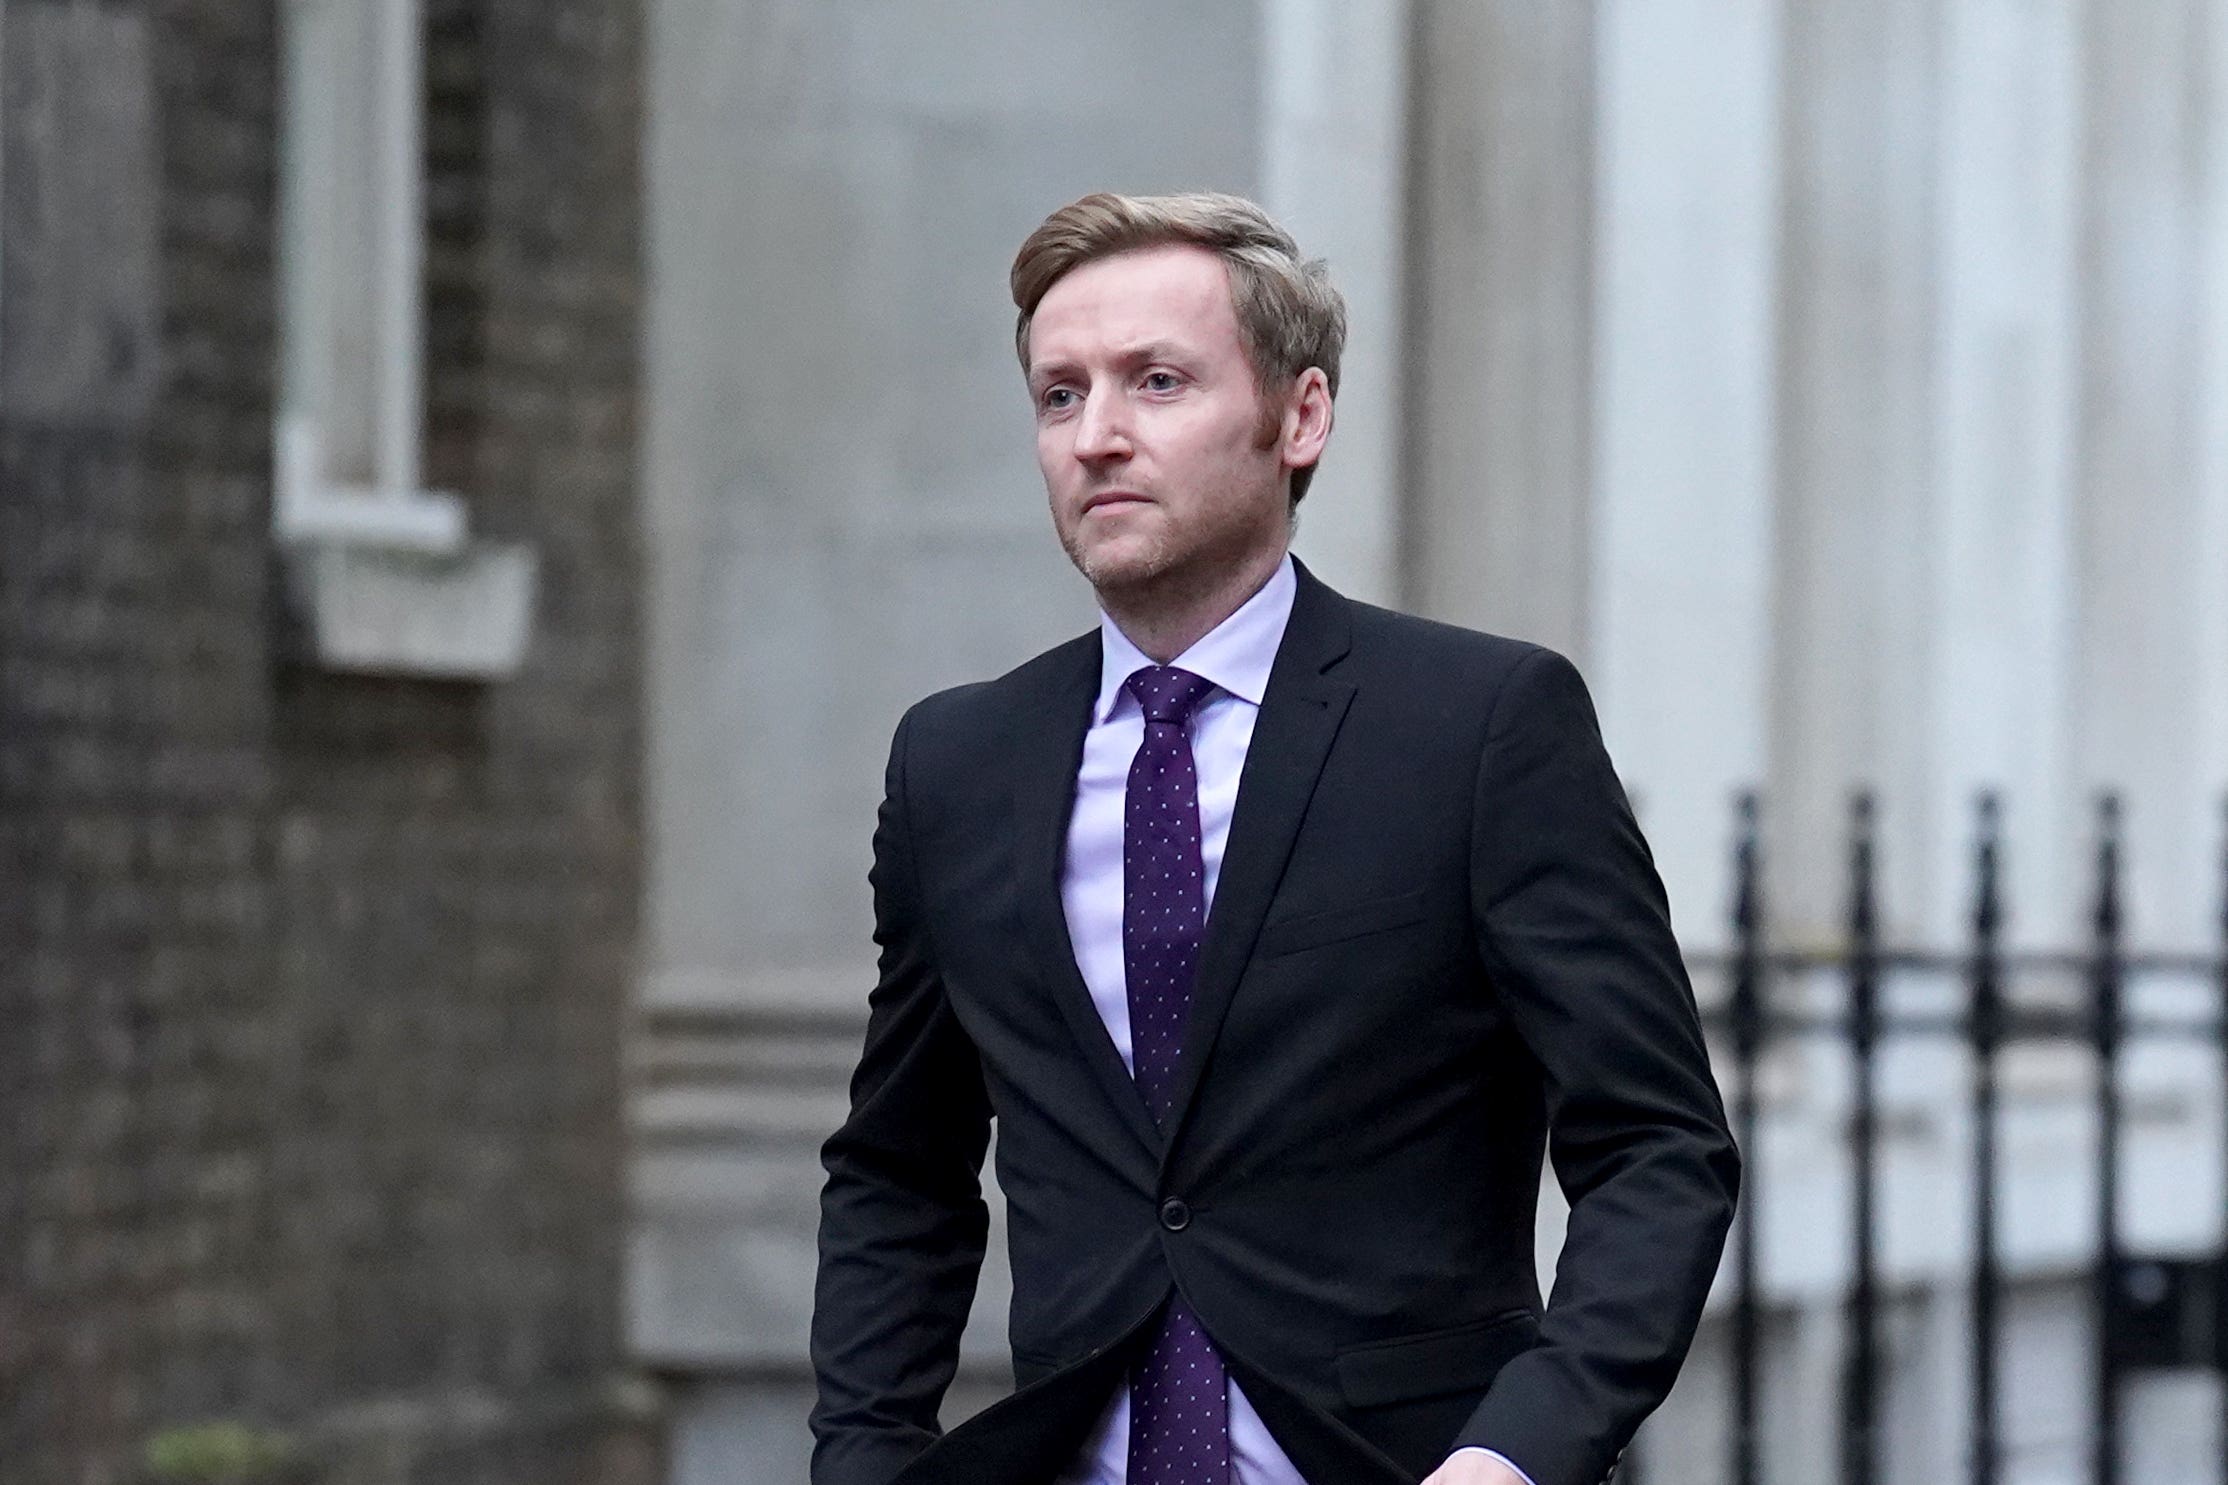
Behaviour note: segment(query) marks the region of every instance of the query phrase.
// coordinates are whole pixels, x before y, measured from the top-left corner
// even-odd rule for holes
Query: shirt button
[[[1172,1232],[1184,1230],[1189,1224],[1191,1217],[1190,1209],[1184,1201],[1172,1198],[1163,1203],[1159,1211],[1159,1220],[1165,1229]]]

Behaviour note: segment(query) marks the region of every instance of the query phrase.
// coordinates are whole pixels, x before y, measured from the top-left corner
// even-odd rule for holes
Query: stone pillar
[[[1543,641],[1583,659],[1587,643],[1593,272],[1594,4],[1539,5],[1531,0],[1418,0],[1416,25],[1410,336],[1411,508],[1404,553],[1411,606],[1439,618]]]
[[[1937,629],[1928,606],[1931,547],[1927,502],[1937,385],[1932,360],[1939,0],[1881,0],[1873,5],[1792,5],[1786,13],[1784,77],[1786,124],[1775,636],[1770,831],[1777,928],[1797,941],[1835,933],[1843,915],[1842,829],[1850,785],[1866,781],[1881,789],[1889,932],[1905,932],[1915,904],[1924,811],[1910,785],[1926,768],[1928,678]]]
[[[2228,22],[2215,10],[2206,27],[2208,96],[2204,156],[2208,166],[2204,180],[2206,265],[2203,329],[2202,435],[2199,484],[2202,519],[2195,550],[2202,553],[2228,553]],[[2214,800],[2228,802],[2228,562],[2200,563],[2200,673],[2203,689],[2200,735],[2208,749],[2201,781]],[[2217,810],[2209,818],[2222,821]]]
[[[1409,0],[1265,0],[1262,54],[1262,194],[1265,205],[1290,227],[1306,252],[1325,258],[1348,307],[1350,324],[1330,450],[1306,501],[1296,549],[1320,576],[1351,596],[1386,605],[1401,600],[1403,360]]]
[[[1590,675],[1607,742],[1637,806],[1668,887],[1681,941],[1693,947],[1725,942],[1733,793],[1765,775],[1771,642],[1773,323],[1779,158],[1778,0],[1611,0],[1601,10],[1596,230],[1592,522],[1589,580]]]
[[[1929,526],[1923,548],[1900,559],[1919,563],[1935,631],[1928,679],[1926,771],[1904,782],[1924,811],[1924,856],[1905,865],[1930,886],[1910,907],[1917,930],[1933,943],[1958,942],[1967,930],[1974,793],[1986,786],[2004,791],[2014,933],[2028,942],[2064,943],[2076,934],[2078,803],[2070,770],[2073,664],[2078,199],[2081,143],[2081,0],[1962,0],[1943,13],[1933,362],[1936,380]]]
[[[2220,19],[2212,0],[2114,0],[2087,8],[2089,120],[2082,247],[2086,302],[2081,341],[2080,563],[2081,625],[2074,712],[2081,780],[2123,786],[2129,799],[2131,933],[2149,942],[2203,942],[2217,903],[2218,806],[2200,780],[2219,765],[2219,742],[2203,705],[2217,703],[2218,675],[2206,675],[2197,625],[2223,580],[2224,551],[2192,540],[2216,515],[2219,497],[2204,491],[2205,431],[2218,413],[2207,406],[2208,304],[2228,242],[2207,232],[2218,211],[2204,199],[2208,149],[2228,81],[2213,62]]]

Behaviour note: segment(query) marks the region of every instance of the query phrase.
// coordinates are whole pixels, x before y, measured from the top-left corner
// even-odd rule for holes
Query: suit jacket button
[[[1159,1210],[1159,1220],[1165,1229],[1172,1232],[1181,1231],[1187,1227],[1191,1218],[1190,1208],[1183,1200],[1173,1198],[1164,1202]]]

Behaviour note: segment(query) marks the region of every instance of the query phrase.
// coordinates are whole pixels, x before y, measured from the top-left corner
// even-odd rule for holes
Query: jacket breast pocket
[[[1417,890],[1277,919],[1265,924],[1258,942],[1257,955],[1265,959],[1407,926],[1422,921],[1427,915],[1427,891]]]
[[[1537,1343],[1538,1317],[1527,1309],[1511,1311],[1470,1325],[1353,1346],[1338,1352],[1333,1363],[1341,1393],[1348,1406],[1361,1408],[1456,1393],[1482,1393],[1505,1363]]]

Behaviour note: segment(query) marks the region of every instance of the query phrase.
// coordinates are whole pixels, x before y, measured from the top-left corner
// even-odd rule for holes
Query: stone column
[[[1696,947],[1726,940],[1733,793],[1765,775],[1771,630],[1773,319],[1780,174],[1778,0],[1611,0],[1601,10],[1595,273],[1597,350],[1594,360],[1589,673],[1608,744],[1637,806],[1668,887],[1682,942]]]
[[[2228,22],[2215,9],[2206,28],[2208,96],[2204,157],[2208,165],[2204,180],[2206,265],[2203,329],[2202,434],[2199,485],[2202,514],[2196,549],[2199,553],[2228,553]],[[2216,801],[2228,797],[2228,561],[2199,562],[2201,655],[2199,669],[2204,686],[2200,735],[2208,746],[2201,782]],[[2216,810],[2209,815],[2218,827],[2221,817]]]
[[[2201,708],[2219,682],[2205,673],[2198,625],[2228,557],[2195,541],[2218,504],[2199,483],[2205,457],[2208,297],[2228,242],[2208,236],[2207,147],[2227,79],[2214,70],[2214,31],[2221,23],[2213,0],[2113,0],[2088,7],[2088,127],[2082,251],[2086,304],[2081,340],[2080,562],[2081,632],[2073,706],[2081,780],[2124,787],[2129,801],[2130,933],[2143,942],[2204,942],[2217,900],[2217,811],[2199,780],[2219,756]]]
[[[1542,5],[1530,0],[1419,0],[1416,10],[1410,362],[1411,506],[1404,556],[1412,605],[1436,617],[1544,641],[1583,659],[1586,646],[1590,468],[1595,5],[1588,3]]]
[[[2075,934],[2078,803],[2070,770],[2073,662],[2078,197],[2081,141],[2081,0],[1961,0],[1943,13],[1933,364],[1937,381],[1929,529],[1921,561],[1935,630],[1926,706],[1929,768],[1910,782],[1924,811],[1924,856],[1907,864],[1929,886],[1912,906],[1916,927],[1933,943],[1960,941],[1969,912],[1973,795],[1984,786],[2004,791],[2014,934],[2029,941],[2063,943]]]
[[[1917,894],[1923,810],[1912,784],[1925,774],[1930,663],[1937,630],[1928,602],[1932,554],[1927,505],[1937,384],[1932,360],[1939,0],[1881,0],[1873,5],[1792,5],[1787,12],[1784,72],[1786,131],[1774,681],[1770,829],[1777,928],[1796,941],[1835,934],[1843,913],[1842,829],[1850,785],[1867,781],[1881,791],[1889,932],[1907,930]]]
[[[1399,561],[1402,514],[1403,358],[1409,0],[1265,0],[1262,57],[1261,181],[1264,204],[1291,228],[1306,252],[1325,258],[1348,306],[1350,326],[1330,452],[1303,508],[1297,551],[1321,577],[1351,596],[1392,605],[1403,596]]]

